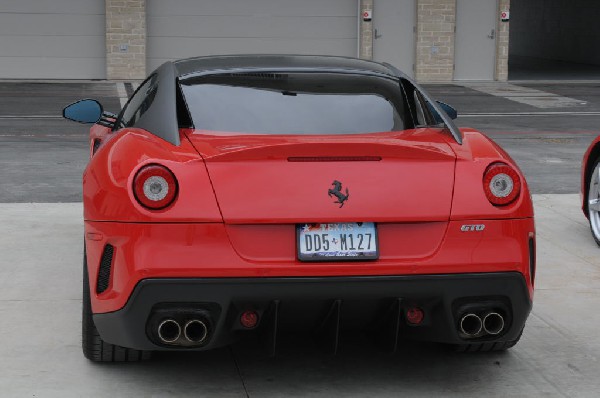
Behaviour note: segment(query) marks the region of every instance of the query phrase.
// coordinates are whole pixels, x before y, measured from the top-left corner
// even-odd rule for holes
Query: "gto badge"
[[[344,203],[348,200],[349,196],[349,191],[347,187],[345,190],[345,196],[342,192],[342,183],[336,180],[335,179],[331,185],[335,188],[330,188],[328,191],[328,196],[330,197],[335,196],[338,200],[333,203],[340,204],[339,208],[343,207]]]
[[[462,225],[461,227],[461,231],[463,232],[467,232],[482,231],[485,229],[485,225],[483,224],[478,224],[474,225]]]

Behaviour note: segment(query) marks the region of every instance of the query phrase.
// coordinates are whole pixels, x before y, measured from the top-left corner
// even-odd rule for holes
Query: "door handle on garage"
[[[377,39],[382,37],[382,34],[378,34],[378,31],[375,27],[374,32],[374,39]]]
[[[487,37],[491,39],[494,39],[495,37],[495,29],[492,29],[490,33]]]

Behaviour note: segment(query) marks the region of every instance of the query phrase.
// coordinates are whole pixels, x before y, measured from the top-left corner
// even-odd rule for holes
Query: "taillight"
[[[484,191],[489,201],[494,205],[500,206],[509,204],[515,200],[520,194],[521,184],[519,176],[515,170],[507,164],[498,162],[490,165],[485,171],[483,179]]]
[[[134,178],[133,185],[134,194],[139,203],[143,206],[150,209],[155,210],[163,209],[170,205],[176,198],[178,189],[175,177],[171,171],[165,167],[160,165],[152,164],[144,167],[139,170]]]

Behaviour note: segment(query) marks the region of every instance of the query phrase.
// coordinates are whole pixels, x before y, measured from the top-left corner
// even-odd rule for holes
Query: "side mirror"
[[[453,120],[457,118],[458,116],[456,109],[449,105],[440,101],[436,101],[436,102],[445,113]],[[428,102],[427,101],[427,105],[437,124],[442,123],[443,123],[443,121],[441,117],[437,114],[437,112],[432,105]]]
[[[456,119],[458,116],[456,109],[449,105],[445,103],[440,101],[436,101],[438,104],[446,113],[452,120]]]
[[[91,99],[83,99],[69,105],[63,109],[63,117],[67,119],[81,123],[90,124],[98,122],[101,118],[103,113],[103,107],[98,101]]]

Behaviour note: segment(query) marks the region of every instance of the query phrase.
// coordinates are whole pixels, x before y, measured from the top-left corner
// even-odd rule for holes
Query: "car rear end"
[[[205,350],[229,344],[243,333],[257,332],[273,351],[280,332],[293,331],[319,336],[335,352],[340,332],[359,329],[374,332],[392,350],[400,337],[489,349],[504,349],[517,342],[532,304],[535,261],[533,210],[524,177],[506,153],[476,132],[466,132],[460,146],[440,126],[418,127],[414,107],[427,108],[403,81],[352,73],[287,73],[222,74],[180,79],[180,98],[185,100],[189,118],[180,130],[181,146],[160,143],[144,130],[124,130],[91,160],[111,167],[87,168],[84,185],[86,242],[95,325],[104,341],[141,350]],[[111,164],[109,157],[126,153],[129,160]]]

